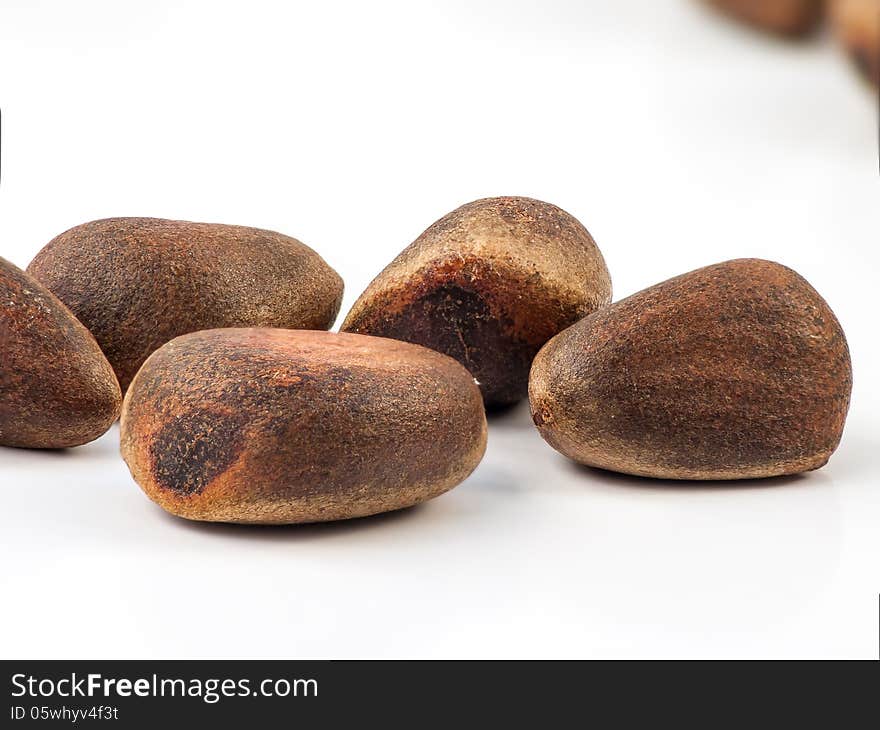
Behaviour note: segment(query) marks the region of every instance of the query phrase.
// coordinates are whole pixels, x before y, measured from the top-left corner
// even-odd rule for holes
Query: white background
[[[90,446],[55,454],[0,449],[0,654],[5,657],[877,657],[880,578],[877,277],[880,222],[875,99],[827,37],[802,46],[768,39],[730,24],[692,1],[487,0],[264,3],[260,2],[0,0],[0,103],[3,113],[0,254],[23,267],[51,237],[78,223],[106,216],[141,215],[254,225],[293,234],[319,251],[346,279],[344,313],[371,278],[432,221],[464,202],[493,194],[528,195],[557,203],[586,223],[605,254],[618,298],[673,275],[731,257],[756,256],[782,261],[804,274],[833,306],[849,336],[857,384],[843,444],[827,468],[800,478],[746,483],[685,484],[633,479],[577,467],[543,444],[523,407],[491,423],[488,455],[473,476],[451,493],[404,513],[341,524],[268,529],[190,524],[166,515],[140,492],[117,453],[118,428]]]

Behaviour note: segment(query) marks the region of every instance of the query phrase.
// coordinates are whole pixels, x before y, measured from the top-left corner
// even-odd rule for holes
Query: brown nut
[[[858,68],[866,78],[877,87],[880,87],[880,0],[831,0],[830,13],[835,33]]]
[[[648,288],[586,318],[548,342],[535,359],[529,384],[532,416],[543,437],[557,450],[580,463],[629,474],[670,479],[740,479],[792,474],[822,467],[839,444],[850,400],[852,373],[847,341],[835,315],[817,292],[793,270],[767,260],[741,259],[706,267]]]
[[[814,31],[818,26],[823,14],[823,0],[704,0],[708,3],[739,20],[766,31],[786,36],[802,36]]]
[[[526,397],[529,367],[535,354],[551,336],[610,301],[612,284],[601,253],[587,230],[575,218],[554,205],[523,197],[503,197],[479,200],[460,207],[433,224],[376,277],[353,306],[342,327],[343,331],[383,336],[420,344],[452,356],[468,368],[477,380],[487,406],[504,406]]]
[[[46,245],[27,270],[54,292],[92,332],[115,370],[123,391],[149,354],[176,336],[202,329],[243,326],[259,326],[302,329],[328,329],[335,320],[341,301],[344,283],[316,252],[297,240],[278,233],[247,227],[145,218],[116,218],[96,221],[72,228]]]
[[[125,398],[121,421],[121,449],[133,476],[151,499],[175,515],[195,520],[271,524],[296,523],[354,518],[408,507],[441,494],[460,483],[478,464],[486,447],[486,420],[479,392],[470,374],[451,358],[411,344],[360,335],[272,329],[227,329],[198,332],[177,338],[156,351],[137,374]]]
[[[52,293],[37,281],[4,259],[0,258],[0,445],[31,448],[66,448],[88,443],[107,431],[118,416],[121,402],[120,389],[113,371],[92,335]]]

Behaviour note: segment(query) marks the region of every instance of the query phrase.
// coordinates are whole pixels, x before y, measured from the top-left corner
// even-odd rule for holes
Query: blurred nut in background
[[[813,31],[818,25],[822,17],[822,0],[704,0],[729,15],[747,23],[771,32],[788,36],[801,36]]]
[[[861,72],[876,86],[880,87],[880,0],[830,0],[830,14],[834,31]]]

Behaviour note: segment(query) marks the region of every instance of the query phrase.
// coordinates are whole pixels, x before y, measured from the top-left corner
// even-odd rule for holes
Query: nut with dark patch
[[[849,404],[853,377],[845,335],[828,305],[802,277],[784,266],[764,260],[742,259],[709,266],[653,286],[588,317],[551,340],[536,357],[530,377],[530,399],[533,418],[543,437],[558,451],[583,464],[635,475],[672,479],[743,479],[798,473],[823,466],[839,444]]]
[[[256,326],[302,329],[328,329],[334,322],[341,303],[343,284],[341,278],[311,249],[295,239],[274,232],[247,227],[145,218],[117,218],[96,221],[72,228],[48,243],[29,266],[28,271],[55,293],[92,332],[114,368],[124,391],[148,354],[178,335],[209,328]]]
[[[153,501],[175,515],[195,520],[271,524],[299,523],[352,518],[408,507],[441,494],[460,483],[478,464],[486,447],[486,421],[480,394],[469,372],[449,357],[408,343],[360,335],[256,328],[203,331],[179,337],[156,351],[137,374],[124,400],[121,422],[122,453],[135,479]]]
[[[830,14],[835,33],[859,70],[874,86],[880,88],[880,0],[830,0]]]
[[[487,406],[504,406],[526,397],[529,367],[535,354],[550,337],[610,301],[611,281],[601,253],[587,230],[575,218],[554,205],[523,197],[503,197],[479,200],[460,207],[433,224],[378,275],[359,298],[343,323],[343,331],[383,336],[420,344],[452,356],[468,368],[477,380]]]
[[[120,389],[112,369],[92,335],[52,293],[37,281],[4,259],[0,258],[0,445],[31,448],[63,448],[81,445],[96,439],[108,430],[118,415],[121,401]]]
[[[802,36],[816,30],[823,16],[823,0],[706,0],[704,1],[741,21],[769,32],[785,36]]]

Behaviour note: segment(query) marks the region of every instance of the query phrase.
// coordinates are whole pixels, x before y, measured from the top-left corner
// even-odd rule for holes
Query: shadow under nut
[[[503,197],[475,201],[459,208],[433,224],[375,278],[351,309],[342,326],[343,331],[382,336],[420,344],[453,357],[470,370],[478,382],[487,406],[500,406],[516,402],[527,395],[528,372],[535,354],[551,336],[610,301],[611,282],[603,257],[588,231],[574,218],[556,206],[529,198]]]
[[[188,519],[238,523],[287,524],[355,518],[412,506],[451,489],[468,476],[481,460],[486,444],[486,419],[480,394],[469,373],[451,358],[415,345],[369,336],[272,329],[228,329],[199,332],[179,337],[153,353],[135,378],[126,396],[121,421],[122,454],[136,480],[150,498],[171,513]]]
[[[329,329],[338,314],[343,292],[342,279],[312,249],[295,239],[270,231],[239,226],[146,218],[115,218],[90,222],[64,232],[44,247],[28,267],[28,271],[52,290],[91,331],[114,368],[124,392],[147,356],[178,335],[209,328],[257,326],[299,329]]]
[[[583,464],[635,475],[672,479],[743,479],[798,473],[823,466],[840,442],[852,389],[851,363],[845,335],[829,306],[801,276],[782,265],[762,260],[742,259],[706,267],[653,286],[588,317],[551,340],[536,357],[529,382],[532,417],[545,440],[563,454]]]
[[[27,448],[66,448],[88,443],[106,432],[118,416],[121,402],[121,392],[113,371],[92,335],[52,293],[36,280],[0,257],[0,445]]]

